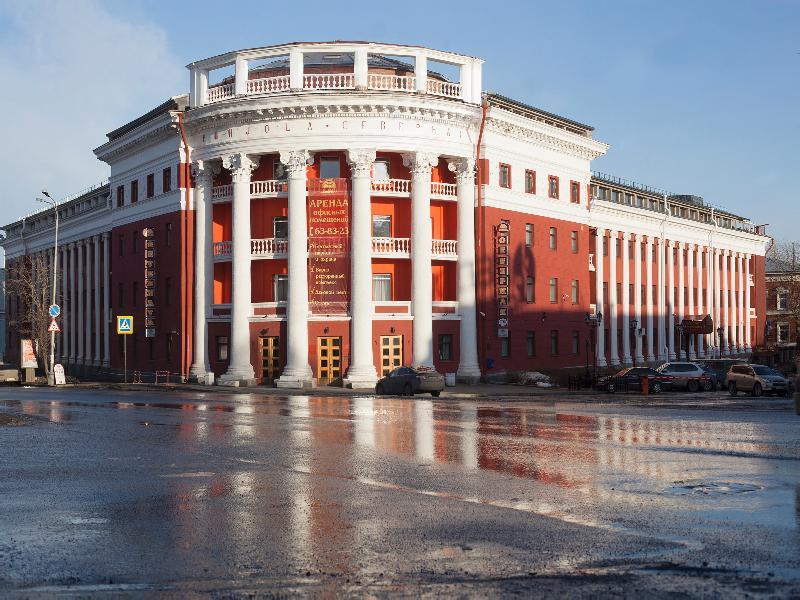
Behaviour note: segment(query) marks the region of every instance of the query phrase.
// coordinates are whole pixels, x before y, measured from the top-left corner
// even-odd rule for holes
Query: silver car
[[[711,391],[715,388],[714,378],[705,371],[700,365],[690,362],[669,362],[660,366],[657,370],[662,374],[671,376],[673,379],[673,389],[685,389],[690,392],[696,392],[700,390]]]
[[[775,370],[765,366],[745,364],[732,366],[728,374],[728,388],[730,395],[735,396],[741,391],[748,392],[757,397],[763,394],[770,395],[788,396],[790,388],[788,380]]]

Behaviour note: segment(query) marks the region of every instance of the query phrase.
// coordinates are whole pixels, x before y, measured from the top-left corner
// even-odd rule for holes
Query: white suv
[[[703,369],[700,365],[690,362],[668,362],[656,369],[662,374],[671,376],[674,380],[672,389],[685,389],[691,392],[696,392],[701,389],[705,391],[710,391],[714,389],[714,381]]]

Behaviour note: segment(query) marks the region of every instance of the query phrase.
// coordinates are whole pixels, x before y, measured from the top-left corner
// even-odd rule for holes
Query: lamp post
[[[36,198],[36,200],[52,206],[54,211],[55,224],[54,229],[54,241],[52,286],[51,303],[53,306],[56,302],[58,274],[58,241],[59,219],[58,202],[50,196],[46,190],[42,190],[42,193],[47,199]],[[54,365],[55,363],[55,331],[50,331],[50,373],[48,379],[49,385],[55,385]]]
[[[634,318],[630,322],[630,326],[629,338],[631,337],[630,334],[632,331],[633,335],[634,348],[638,348],[635,342],[636,338],[639,334],[639,325],[638,320]],[[633,360],[633,366],[636,367],[636,350],[634,349],[632,360]]]
[[[718,358],[722,358],[723,338],[724,328],[721,326],[719,326],[716,331],[717,332],[718,346]]]

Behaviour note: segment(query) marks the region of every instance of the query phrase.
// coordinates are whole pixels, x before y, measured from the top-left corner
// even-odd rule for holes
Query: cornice
[[[176,135],[177,129],[176,116],[172,113],[168,113],[126,134],[118,139],[110,141],[96,148],[94,152],[98,159],[110,164],[116,160],[134,151],[141,151],[143,145],[149,145]]]
[[[589,138],[585,138],[542,124],[533,122],[529,125],[515,124],[504,118],[489,117],[486,122],[487,128],[491,131],[527,142],[536,144],[589,161],[593,160],[604,154],[608,146],[602,142],[598,142]],[[546,128],[554,130],[548,132]]]

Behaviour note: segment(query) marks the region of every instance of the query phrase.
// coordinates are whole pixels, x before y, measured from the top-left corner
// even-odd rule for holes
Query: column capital
[[[249,178],[251,173],[258,165],[260,158],[251,156],[244,153],[236,153],[224,157],[222,162],[223,166],[231,172],[233,182],[237,183]]]
[[[439,160],[439,154],[428,152],[411,152],[402,154],[403,164],[411,169],[412,175],[416,175],[420,174],[429,176],[433,167],[437,165]]]
[[[347,159],[351,169],[351,173],[352,177],[370,177],[372,167],[376,157],[376,149],[348,149],[347,154]]]
[[[460,157],[447,160],[448,170],[456,174],[457,183],[474,183],[476,162],[474,158],[470,157]]]
[[[221,165],[218,161],[204,160],[198,160],[191,163],[191,173],[196,182],[203,186],[211,186],[213,183],[213,176],[217,175],[221,173]]]
[[[287,173],[289,177],[305,177],[307,166],[313,163],[313,154],[307,150],[286,150],[280,152],[280,162],[286,166]]]
[[[630,237],[631,234],[625,231],[623,231],[622,233],[621,231],[623,241],[627,241],[631,238]]]
[[[619,231],[613,229],[609,229],[607,231],[610,239],[611,238],[618,238]]]

